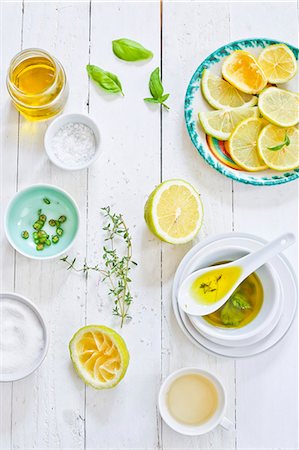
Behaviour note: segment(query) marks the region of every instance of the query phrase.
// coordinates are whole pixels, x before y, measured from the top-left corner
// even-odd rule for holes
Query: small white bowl
[[[209,432],[219,425],[228,430],[232,428],[233,425],[231,421],[225,417],[226,403],[227,405],[226,396],[226,392],[220,380],[213,374],[197,367],[186,367],[178,370],[169,375],[162,384],[160,388],[158,400],[159,410],[162,418],[172,429],[181,434],[191,436],[198,436]],[[169,411],[167,404],[167,394],[173,381],[182,376],[190,374],[198,374],[210,380],[216,388],[218,396],[218,406],[213,416],[207,421],[199,425],[187,425],[176,420]]]
[[[272,331],[279,319],[281,312],[280,308],[281,304],[281,290],[279,280],[276,271],[272,268],[271,263],[267,263],[258,269],[256,272],[262,284],[264,292],[264,297],[261,309],[255,318],[249,323],[243,327],[239,328],[218,328],[209,323],[202,317],[189,315],[191,321],[200,333],[214,342],[224,345],[244,345],[260,339]],[[201,267],[206,267],[219,261],[235,260],[249,253],[241,247],[228,247],[224,245],[217,250],[214,249],[213,252],[208,252],[200,262]]]
[[[11,374],[0,374],[0,382],[10,382],[19,380],[24,378],[30,375],[37,370],[45,358],[47,354],[49,345],[49,339],[47,330],[46,325],[39,311],[35,305],[31,301],[24,297],[18,294],[12,293],[0,293],[0,303],[2,299],[10,299],[13,303],[17,301],[24,304],[34,313],[38,320],[41,326],[43,332],[44,344],[43,349],[33,365],[25,369],[15,372]]]
[[[72,171],[85,169],[91,165],[97,160],[101,153],[100,148],[100,133],[97,124],[88,116],[83,114],[73,113],[59,116],[49,125],[45,134],[44,139],[44,144],[46,152],[51,162],[60,168],[65,170]],[[95,150],[95,154],[90,160],[86,161],[80,165],[70,165],[64,163],[56,157],[51,144],[53,138],[57,132],[60,128],[69,123],[81,123],[89,127],[93,131],[95,138],[96,145]]]

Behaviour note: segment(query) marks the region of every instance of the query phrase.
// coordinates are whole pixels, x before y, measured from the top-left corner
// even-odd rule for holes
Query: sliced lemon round
[[[257,149],[257,142],[259,134],[266,123],[265,119],[255,118],[250,118],[241,122],[236,128],[232,134],[228,142],[228,146],[229,152],[232,158],[239,166],[248,171],[258,171],[267,169],[267,166],[260,156]]]
[[[267,120],[275,125],[283,127],[289,127],[293,126],[297,124],[299,120],[299,98],[298,94],[285,90],[275,87],[269,87],[262,92],[259,97],[258,104],[261,113]]]
[[[262,91],[267,83],[267,79],[262,69],[254,57],[249,52],[241,50],[237,50],[227,57],[223,62],[222,71],[223,78],[227,80],[228,82],[241,91],[250,94],[256,94]]]
[[[221,110],[213,111],[200,112],[198,116],[201,124],[206,134],[210,135],[218,139],[223,141],[228,140],[232,132],[240,121],[250,117],[258,117],[259,112],[257,107],[241,107],[237,108],[230,108]]]
[[[275,170],[282,171],[296,169],[299,165],[299,132],[297,128],[293,127],[287,128],[283,128],[270,124],[262,129],[258,139],[258,151],[261,157],[269,167]]]
[[[293,52],[287,45],[283,44],[275,44],[267,47],[261,52],[258,58],[258,63],[263,70],[267,78],[268,82],[275,84],[287,82],[289,80],[294,77],[297,71],[297,66],[296,59]]]
[[[125,375],[129,362],[129,354],[125,342],[119,334],[110,328],[100,325],[88,325],[78,330],[71,339],[69,346],[70,356],[74,366],[78,374],[83,380],[87,384],[97,389],[102,389],[111,388],[117,385]]]
[[[197,234],[201,226],[203,218],[203,206],[199,194],[188,182],[178,179],[173,179],[161,183],[150,195],[146,203],[144,213],[145,220],[149,228],[159,239],[172,244],[181,244],[191,241]]]
[[[236,107],[247,106],[253,106],[257,104],[257,97],[242,92],[237,89],[229,83],[218,76],[213,74],[210,70],[204,69],[201,81],[201,86],[203,95],[209,104],[216,109],[232,108]]]

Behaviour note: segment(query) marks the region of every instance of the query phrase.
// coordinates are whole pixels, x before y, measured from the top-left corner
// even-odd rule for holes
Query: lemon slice
[[[213,107],[217,109],[231,108],[235,107],[248,106],[253,106],[257,104],[257,97],[242,92],[237,89],[226,81],[210,72],[209,70],[205,69],[202,76],[201,82],[201,86],[203,95],[209,104]]]
[[[262,51],[258,58],[258,62],[260,66],[263,70],[266,76],[267,80],[271,83],[275,84],[287,82],[289,80],[294,77],[297,71],[297,65],[295,57],[291,49],[287,45],[283,44],[275,44],[267,47]]]
[[[283,128],[270,124],[262,129],[258,139],[258,150],[261,157],[270,168],[280,171],[296,169],[299,165],[299,132],[297,128],[293,127],[287,128]]]
[[[257,107],[242,107],[238,108],[232,108],[221,110],[215,111],[199,112],[199,118],[200,122],[206,134],[210,135],[218,139],[223,141],[228,140],[232,132],[240,121],[250,117],[258,117],[259,112]]]
[[[237,50],[230,55],[224,60],[222,68],[222,75],[228,82],[241,91],[250,94],[255,94],[261,92],[267,84],[267,79],[262,69],[254,57],[249,52],[241,50]]]
[[[298,94],[285,90],[274,87],[268,87],[265,91],[261,93],[259,97],[258,104],[261,114],[270,122],[276,125],[283,127],[289,127],[293,126],[297,124],[299,120],[299,98]]]
[[[228,146],[229,152],[234,161],[242,168],[248,171],[260,171],[268,168],[267,166],[260,156],[257,149],[257,142],[259,134],[266,123],[265,119],[255,118],[250,118],[241,122],[236,128],[229,139]]]
[[[182,180],[177,179],[173,179],[161,183],[151,194],[146,202],[144,214],[146,222],[149,228],[156,236],[162,240],[172,244],[183,244],[193,239],[198,233],[202,223],[203,215],[203,207],[198,193],[190,184]]]
[[[125,375],[129,362],[129,354],[125,342],[119,334],[110,328],[100,325],[89,325],[80,329],[75,333],[70,342],[69,347],[71,359],[78,374],[83,380],[87,384],[97,389],[102,389],[111,388],[117,385]]]

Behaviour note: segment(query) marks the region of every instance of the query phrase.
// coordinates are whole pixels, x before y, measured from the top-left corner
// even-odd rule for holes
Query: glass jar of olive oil
[[[65,72],[60,62],[45,51],[40,49],[27,49],[17,54],[11,61],[7,77],[7,85],[8,91],[17,110],[28,119],[32,121],[43,120],[49,119],[61,112],[65,105],[68,94],[68,87]]]

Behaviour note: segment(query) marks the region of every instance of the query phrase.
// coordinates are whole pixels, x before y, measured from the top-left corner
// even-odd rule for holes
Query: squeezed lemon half
[[[100,325],[88,325],[78,330],[71,339],[69,346],[70,356],[74,366],[78,374],[83,380],[87,384],[97,389],[105,389],[114,387],[119,383],[126,373],[129,362],[129,354],[125,342],[119,334],[110,328]]]
[[[263,70],[259,65],[253,55],[246,51],[240,50],[235,51],[224,60],[222,68],[222,72],[223,78],[227,80],[228,82],[241,91],[250,94],[256,94],[262,91],[265,87],[267,83],[267,79]]]

